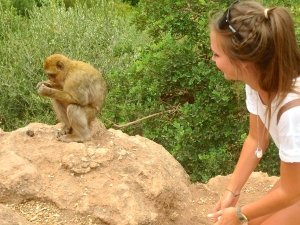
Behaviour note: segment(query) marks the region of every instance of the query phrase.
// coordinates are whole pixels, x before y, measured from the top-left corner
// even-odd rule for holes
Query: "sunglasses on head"
[[[233,2],[225,12],[224,14],[221,18],[218,26],[220,30],[221,29],[224,29],[225,26],[228,26],[229,28],[233,33],[238,40],[241,41],[243,40],[243,38],[237,31],[229,21],[230,19],[230,10],[233,5],[239,2],[239,0],[238,0],[234,2]]]

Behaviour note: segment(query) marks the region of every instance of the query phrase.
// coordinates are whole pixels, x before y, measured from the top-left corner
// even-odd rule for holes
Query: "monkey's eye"
[[[51,78],[55,78],[55,74],[48,74],[48,77]]]

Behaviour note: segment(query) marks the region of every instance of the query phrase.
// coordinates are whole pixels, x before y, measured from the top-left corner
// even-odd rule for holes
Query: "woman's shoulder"
[[[285,104],[296,99],[300,99],[300,75],[299,77],[295,79],[293,83],[293,87],[292,87],[290,92],[286,94],[284,98],[283,99],[282,104]]]
[[[257,91],[256,91],[253,89],[247,84],[245,86],[247,96],[248,95],[257,95]]]

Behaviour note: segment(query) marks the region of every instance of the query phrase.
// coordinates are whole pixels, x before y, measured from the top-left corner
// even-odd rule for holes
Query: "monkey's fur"
[[[95,119],[98,112],[101,111],[107,92],[106,83],[100,72],[90,65],[81,61],[74,61],[61,54],[53,54],[45,59],[44,66],[44,71],[48,76],[49,80],[37,83],[37,87],[39,95],[51,98],[52,100],[53,107],[60,122],[65,125],[56,134],[56,138],[63,142],[84,142],[90,140],[91,136],[89,126],[90,122]]]

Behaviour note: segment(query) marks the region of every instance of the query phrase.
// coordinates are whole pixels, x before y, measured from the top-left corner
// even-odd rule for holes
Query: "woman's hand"
[[[230,207],[208,215],[208,217],[216,219],[215,224],[216,225],[239,225],[241,224],[238,220],[236,216],[236,208],[232,207]]]
[[[209,214],[208,216],[209,218],[213,218],[214,222],[217,222],[219,216],[211,216],[209,215],[214,215],[218,212],[226,209],[227,208],[231,207],[235,207],[235,206],[239,199],[239,196],[234,196],[230,191],[226,191],[217,203],[213,211],[213,214]]]

